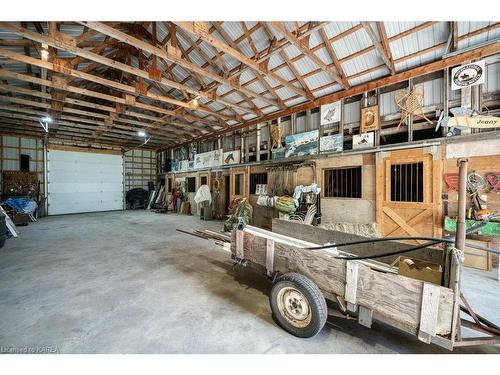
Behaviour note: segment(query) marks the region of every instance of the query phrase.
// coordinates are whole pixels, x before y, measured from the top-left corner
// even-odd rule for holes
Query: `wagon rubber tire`
[[[327,317],[327,308],[326,301],[322,293],[319,289],[309,278],[297,273],[287,273],[276,280],[272,287],[270,297],[270,304],[274,319],[284,330],[297,337],[306,338],[312,337],[319,333],[326,323]]]

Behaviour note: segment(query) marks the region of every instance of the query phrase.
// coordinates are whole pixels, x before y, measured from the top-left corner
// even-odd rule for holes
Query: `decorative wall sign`
[[[320,137],[320,152],[339,152],[343,150],[343,134],[335,134],[333,135],[332,135]]]
[[[240,162],[240,150],[235,150],[233,151],[224,152],[223,154],[223,165],[239,164]]]
[[[179,171],[181,172],[188,171],[189,167],[189,160],[181,160],[179,163]]]
[[[320,110],[321,116],[320,125],[325,125],[333,123],[338,122],[341,120],[341,100],[336,102],[324,105],[321,105],[321,112]]]
[[[357,135],[353,135],[353,150],[374,147],[374,133],[372,132],[368,132],[370,133],[365,133]]]
[[[270,134],[272,145],[271,144],[271,149],[278,149],[282,148],[281,137],[282,139],[282,132],[283,130],[281,124],[277,124],[275,125],[270,125]]]
[[[319,132],[318,130],[311,131],[285,136],[285,157],[298,156],[311,155],[317,153]]]
[[[200,169],[205,168],[216,167],[221,166],[223,162],[222,157],[223,159],[223,149],[216,150],[207,152],[195,155],[194,166],[195,169]]]
[[[368,107],[361,109],[361,133],[365,133],[371,131],[379,130],[379,109],[378,104],[374,106]]]
[[[471,63],[454,68],[451,72],[451,89],[455,90],[480,84],[483,84],[485,81],[485,77],[486,73],[485,68],[485,64],[484,59],[473,63]]]

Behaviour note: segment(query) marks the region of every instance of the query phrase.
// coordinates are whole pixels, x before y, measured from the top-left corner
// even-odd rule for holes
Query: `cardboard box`
[[[436,284],[441,286],[442,274],[442,267],[438,264],[417,259],[408,257],[401,256],[397,258],[396,263],[398,267],[398,274],[404,276]]]

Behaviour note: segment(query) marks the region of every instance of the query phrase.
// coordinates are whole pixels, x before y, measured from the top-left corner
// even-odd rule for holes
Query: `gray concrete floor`
[[[441,348],[420,343],[410,336],[390,327],[375,323],[370,330],[351,321],[332,318],[320,334],[310,339],[295,338],[278,327],[272,320],[267,297],[270,285],[266,278],[247,269],[234,268],[228,254],[210,242],[176,232],[175,228],[192,229],[203,227],[218,231],[223,225],[219,222],[204,222],[195,217],[158,214],[145,211],[127,211],[50,217],[20,228],[22,233],[18,239],[9,239],[0,253],[0,347],[9,348],[13,347],[56,346],[60,353],[449,353]],[[500,325],[500,284],[490,276],[466,270],[464,289],[479,312]],[[456,350],[461,353],[500,353],[500,347],[486,346]]]

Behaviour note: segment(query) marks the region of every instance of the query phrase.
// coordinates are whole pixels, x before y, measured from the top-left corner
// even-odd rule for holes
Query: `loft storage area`
[[[154,7],[155,16],[141,22],[138,3],[122,9],[129,17],[72,16],[38,21],[22,14],[0,21],[0,353],[12,354],[42,350],[57,353],[253,354],[430,353],[500,353],[500,22],[468,20],[412,20],[412,6],[401,16],[336,21],[324,19],[334,5],[303,21],[278,14],[270,20],[206,17],[184,17],[175,17]],[[481,5],[482,18],[489,19],[497,13]],[[307,360],[290,356],[291,363]],[[315,7],[307,5],[303,18]]]

